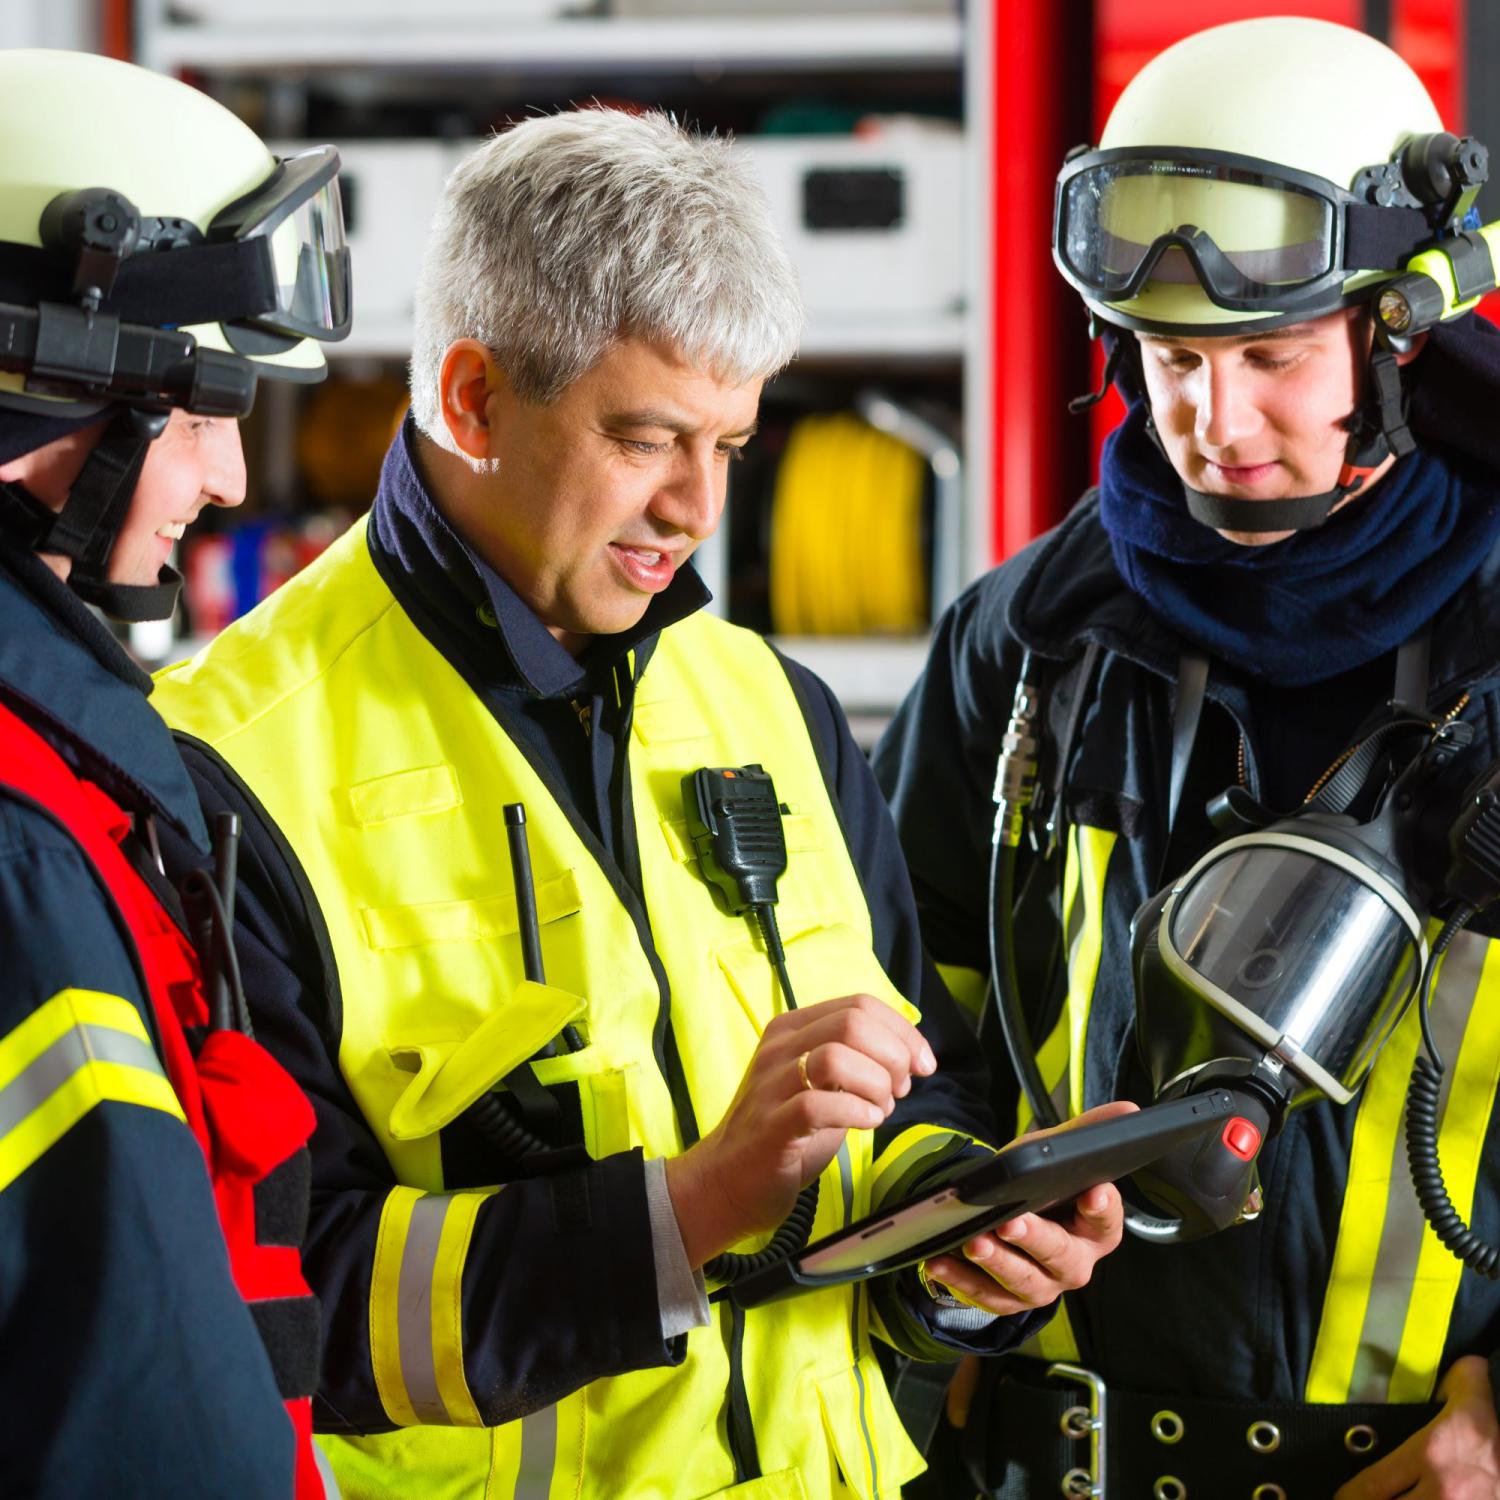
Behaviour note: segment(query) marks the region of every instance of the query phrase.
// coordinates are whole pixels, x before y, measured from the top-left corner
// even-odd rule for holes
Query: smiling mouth
[[[157,529],[155,535],[164,539],[173,540],[179,540],[184,536],[188,523],[181,521],[167,523]]]
[[[1205,458],[1205,464],[1209,474],[1229,484],[1238,486],[1253,485],[1270,476],[1279,466],[1277,461],[1273,460],[1252,464],[1229,465]]]

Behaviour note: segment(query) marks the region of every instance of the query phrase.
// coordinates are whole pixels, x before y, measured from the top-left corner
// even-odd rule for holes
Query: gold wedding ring
[[[809,1077],[807,1065],[810,1052],[804,1052],[797,1057],[797,1069],[803,1090],[811,1090],[814,1086]]]

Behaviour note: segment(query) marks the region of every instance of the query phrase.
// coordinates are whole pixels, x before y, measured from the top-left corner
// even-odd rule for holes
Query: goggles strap
[[[1342,254],[1343,268],[1348,271],[1365,270],[1394,270],[1405,265],[1410,256],[1434,241],[1434,230],[1425,212],[1421,209],[1393,206],[1377,206],[1355,202],[1347,205],[1345,212],[1345,240]]]
[[[280,304],[267,240],[255,235],[245,240],[191,245],[138,253],[122,262],[109,295],[100,309],[127,320],[165,328],[232,322],[274,312]],[[0,301],[32,305],[43,302],[73,303],[71,268],[56,252],[12,242],[0,242]]]

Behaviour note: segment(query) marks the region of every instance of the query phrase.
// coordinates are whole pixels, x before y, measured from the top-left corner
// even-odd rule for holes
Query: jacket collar
[[[1008,628],[1021,645],[1053,660],[1075,655],[1080,643],[1090,642],[1174,680],[1184,643],[1125,585],[1115,566],[1107,535],[1098,520],[1097,491],[1090,490],[1057,528],[1032,545],[1008,607]],[[1434,701],[1500,680],[1500,546],[1495,547],[1478,570],[1433,618],[1429,680]],[[1241,695],[1232,684],[1226,693],[1222,667],[1215,663],[1209,695],[1238,702]]]
[[[595,638],[580,658],[573,658],[508,582],[479,556],[439,510],[422,474],[414,423],[408,418],[387,454],[369,526],[369,546],[377,568],[402,605],[444,655],[459,664],[474,683],[535,698],[575,697],[589,677],[611,669],[634,652],[637,677],[661,630],[701,609],[712,597],[693,568],[681,568],[666,590],[652,599],[641,620],[631,630]]]
[[[207,833],[192,785],[167,727],[147,701],[153,685],[106,628],[36,556],[0,540],[0,691],[84,774],[125,807],[164,818],[202,850],[208,849]]]

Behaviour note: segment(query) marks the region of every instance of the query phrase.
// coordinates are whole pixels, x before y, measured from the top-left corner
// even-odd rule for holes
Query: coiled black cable
[[[706,1278],[728,1285],[798,1252],[808,1244],[819,1201],[819,1179],[815,1178],[798,1196],[790,1213],[761,1251],[747,1253],[723,1252],[705,1263],[703,1270]],[[758,905],[754,908],[788,1012],[797,1009],[773,908],[768,905]]]
[[[507,1160],[517,1160],[528,1155],[550,1151],[550,1146],[509,1114],[494,1093],[487,1092],[474,1101],[465,1112],[465,1116]]]
[[[1424,1213],[1440,1242],[1468,1267],[1491,1280],[1500,1279],[1500,1249],[1474,1233],[1452,1203],[1444,1182],[1438,1151],[1439,1119],[1444,1064],[1432,1035],[1429,1012],[1430,994],[1439,959],[1476,911],[1473,906],[1462,906],[1448,919],[1433,945],[1418,997],[1423,1044],[1427,1055],[1415,1059],[1407,1100],[1406,1144],[1408,1160],[1416,1195]]]

